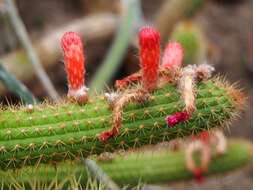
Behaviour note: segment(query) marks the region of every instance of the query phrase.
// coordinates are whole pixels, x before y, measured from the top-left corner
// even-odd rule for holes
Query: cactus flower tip
[[[72,100],[76,100],[77,102],[82,104],[87,102],[88,100],[87,89],[84,84],[85,80],[84,81],[85,67],[84,69],[85,58],[83,52],[83,45],[81,39],[77,33],[73,32],[66,32],[63,36],[61,40],[61,46],[63,50],[64,54],[65,69],[67,74],[68,86],[69,90],[68,91],[68,97]]]
[[[181,44],[175,41],[173,42],[168,43],[166,47],[165,46],[164,54],[162,60],[162,67],[170,69],[177,68],[181,67],[183,59],[184,51],[183,53],[183,48]]]
[[[144,27],[140,29],[139,34],[139,41],[140,57],[140,61],[142,72],[142,80],[143,88],[148,91],[152,91],[156,88],[157,84],[158,76],[158,70],[160,58],[160,36],[159,34],[154,28],[150,27]]]

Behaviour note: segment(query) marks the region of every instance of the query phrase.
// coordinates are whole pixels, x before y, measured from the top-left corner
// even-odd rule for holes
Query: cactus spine
[[[31,109],[23,107],[18,109],[14,108],[7,108],[1,112],[0,123],[0,169],[7,169],[17,168],[28,165],[37,165],[40,163],[53,163],[68,159],[86,157],[92,154],[98,154],[104,152],[112,152],[116,150],[133,148],[148,144],[154,144],[180,137],[182,137],[225,124],[232,119],[237,114],[243,98],[240,92],[232,87],[221,82],[217,79],[196,84],[196,110],[188,121],[179,124],[171,128],[166,128],[165,116],[180,110],[184,107],[184,105],[177,90],[175,85],[169,84],[164,87],[154,91],[151,95],[150,100],[142,104],[131,103],[124,108],[122,127],[118,135],[110,139],[104,143],[99,141],[97,135],[102,132],[110,128],[111,116],[111,112],[105,99],[101,96],[96,96],[85,105],[79,105],[71,103],[63,103],[55,105],[46,104],[35,106]]]
[[[157,151],[145,151],[141,154],[137,152],[130,153],[125,156],[116,155],[111,161],[98,162],[99,166],[116,182],[121,185],[137,185],[139,182],[156,184],[167,183],[172,181],[181,180],[192,178],[192,174],[186,169],[183,151],[172,152],[168,151],[161,150]],[[56,179],[60,182],[66,181],[64,182],[68,184],[71,178],[79,179],[81,184],[86,184],[87,180],[87,174],[84,166],[74,163],[65,163],[58,165],[57,170],[52,166],[46,165],[42,165],[35,170],[33,167],[28,167],[15,172],[3,172],[0,176],[2,180],[1,183],[9,184],[9,180],[15,178],[19,184],[31,182],[31,176],[35,176],[32,180],[39,182],[50,183]],[[253,158],[251,153],[252,149],[251,144],[240,140],[230,140],[227,151],[224,155],[214,156],[209,166],[208,175],[230,171],[243,166],[248,163]],[[21,171],[23,175],[19,175]]]

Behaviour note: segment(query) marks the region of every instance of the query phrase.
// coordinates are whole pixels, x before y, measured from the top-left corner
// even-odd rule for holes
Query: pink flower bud
[[[165,68],[171,69],[173,68],[177,68],[181,67],[183,59],[183,49],[180,43],[176,42],[171,42],[169,43],[168,43],[164,51],[163,57],[162,60],[162,66]]]

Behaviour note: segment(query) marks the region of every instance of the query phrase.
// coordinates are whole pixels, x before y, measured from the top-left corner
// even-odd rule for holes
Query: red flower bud
[[[63,35],[61,42],[61,45],[64,52],[64,57],[65,67],[67,74],[69,89],[72,90],[77,90],[81,88],[84,84],[84,63],[83,46],[80,38],[76,33],[72,32],[68,32]]]
[[[144,27],[140,30],[139,35],[140,63],[142,71],[142,82],[143,88],[147,90],[147,91],[151,91],[155,89],[157,85],[158,74],[158,70],[160,57],[160,36],[158,32],[154,29],[150,27]]]
[[[84,64],[85,60],[83,52],[83,45],[81,39],[76,33],[72,32],[66,32],[63,36],[61,40],[61,46],[63,50],[64,54],[65,69],[67,74],[68,86],[69,89],[68,94],[69,97],[73,98],[79,102],[82,103],[87,101],[87,90],[85,86],[84,85],[84,77],[85,71]]]
[[[174,68],[181,67],[183,58],[183,48],[180,43],[176,42],[171,42],[169,43],[168,43],[164,51],[164,54],[162,60],[162,66],[169,69]]]
[[[182,112],[176,112],[175,114],[167,116],[165,120],[166,120],[167,125],[169,128],[173,127],[177,124],[181,122],[187,121],[190,117],[190,114],[188,112],[184,111]]]

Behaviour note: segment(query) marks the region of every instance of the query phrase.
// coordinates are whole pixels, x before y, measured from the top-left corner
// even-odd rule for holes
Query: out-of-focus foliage
[[[26,104],[34,104],[36,101],[32,93],[27,89],[25,85],[24,85],[13,76],[9,73],[6,70],[0,63],[0,79],[3,84],[12,92],[14,93],[21,98],[21,101]]]

